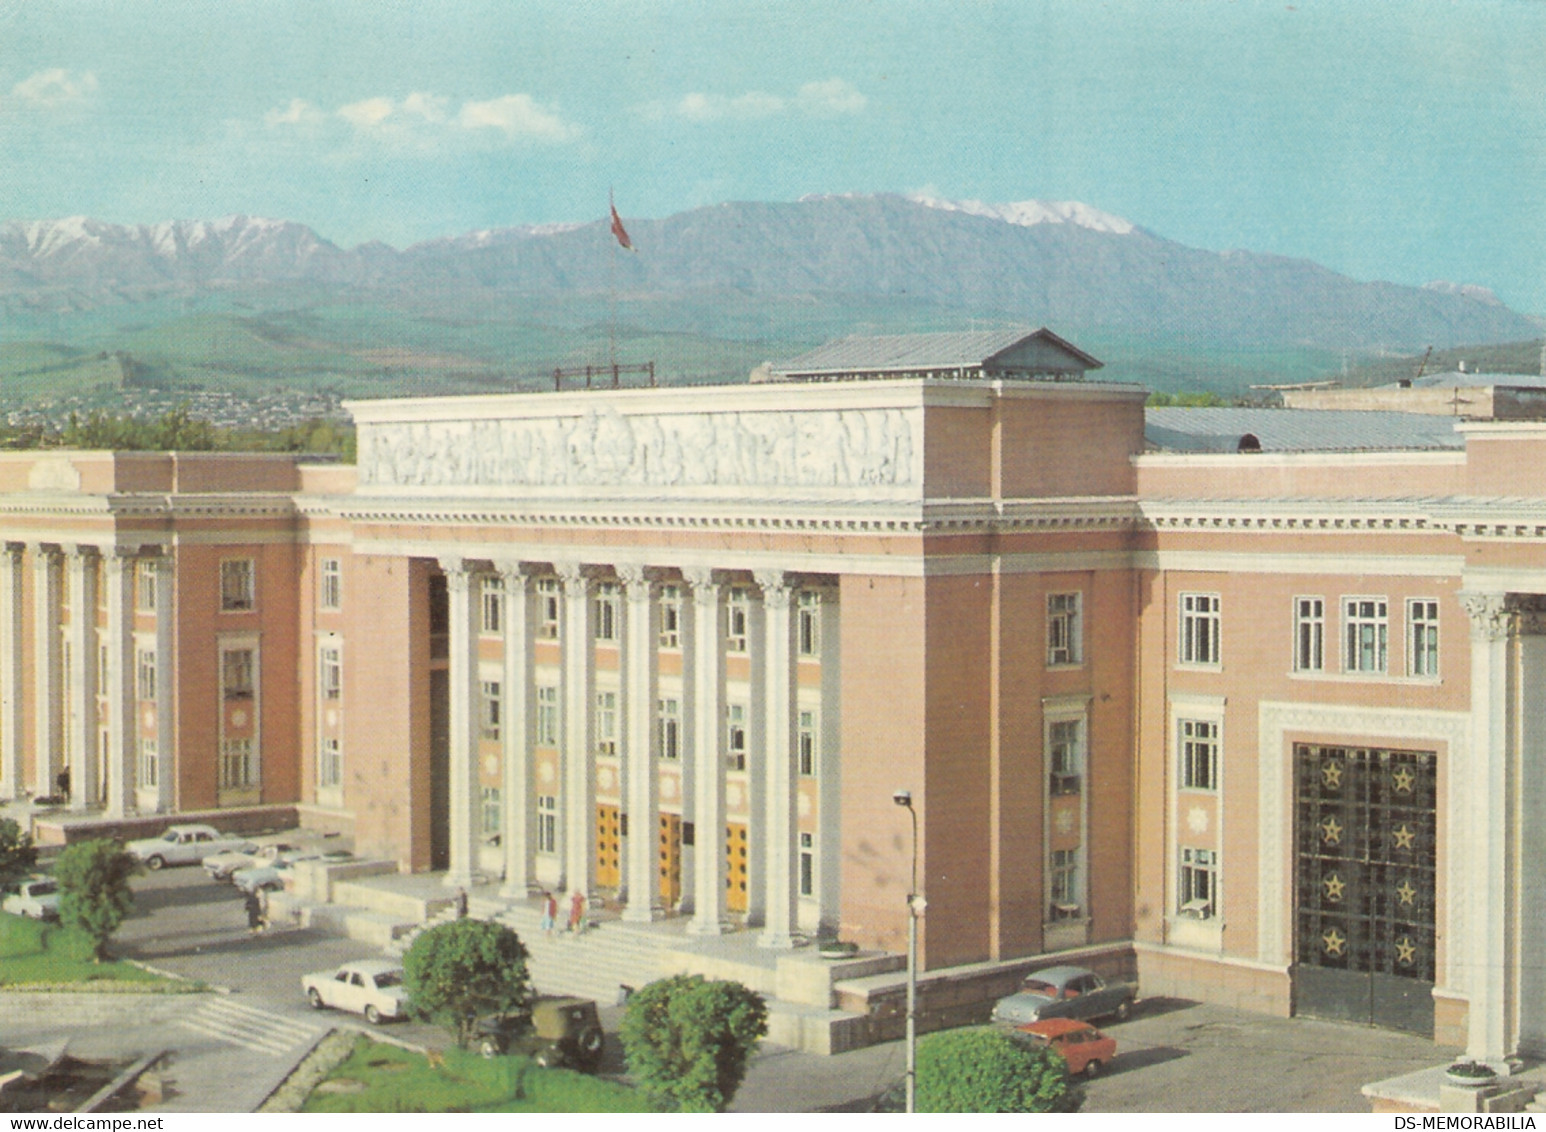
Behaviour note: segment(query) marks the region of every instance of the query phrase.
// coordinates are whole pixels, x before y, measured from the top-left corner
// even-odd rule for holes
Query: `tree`
[[[502,1015],[518,1022],[530,1016],[533,989],[527,966],[528,951],[516,933],[504,925],[474,919],[462,919],[438,925],[417,936],[404,958],[404,986],[414,1012],[452,1030],[460,1047],[466,1048],[474,1035],[479,1018],[488,1015]]]
[[[1074,1112],[1083,1102],[1083,1092],[1070,1082],[1063,1060],[1049,1049],[1033,1047],[995,1029],[964,1029],[933,1034],[919,1042],[916,1067],[916,1106],[918,1112],[945,1113],[983,1113]]]
[[[79,929],[93,940],[95,962],[106,958],[106,944],[133,905],[133,894],[128,880],[139,871],[139,863],[116,842],[104,838],[71,844],[61,854],[54,870],[60,893],[59,912],[62,924]]]
[[[37,851],[29,833],[24,832],[16,821],[6,818],[0,820],[0,885],[27,875],[36,865]]]
[[[744,1077],[747,1063],[759,1040],[767,1034],[767,1007],[761,996],[737,982],[708,981],[697,975],[678,975],[649,984],[629,998],[621,1029],[629,1070],[643,1092],[658,1106],[689,1112],[718,1112],[729,1104]]]

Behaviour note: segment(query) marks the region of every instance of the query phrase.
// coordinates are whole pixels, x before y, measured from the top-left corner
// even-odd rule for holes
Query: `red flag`
[[[611,231],[623,249],[634,251],[630,238],[615,207],[615,204],[610,204],[611,218]]]

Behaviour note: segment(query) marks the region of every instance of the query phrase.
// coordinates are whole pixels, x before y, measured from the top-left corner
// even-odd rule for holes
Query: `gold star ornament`
[[[1328,955],[1341,957],[1345,951],[1347,939],[1333,926],[1322,935],[1323,948]]]
[[[1392,773],[1392,780],[1395,791],[1401,794],[1410,794],[1415,784],[1415,776],[1409,767],[1401,766]]]
[[[1343,829],[1334,816],[1327,816],[1320,824],[1323,843],[1330,845],[1340,845]]]
[[[1347,884],[1335,873],[1334,873],[1322,880],[1326,898],[1330,902],[1340,902]]]
[[[1411,906],[1415,903],[1416,890],[1409,880],[1403,880],[1402,884],[1395,890],[1401,905],[1406,906]]]
[[[1396,956],[1398,964],[1405,966],[1410,966],[1414,964],[1416,956],[1416,946],[1410,936],[1404,936],[1396,943]]]
[[[1415,845],[1415,832],[1408,824],[1404,823],[1394,831],[1393,838],[1396,848],[1410,851]]]
[[[1338,789],[1341,784],[1343,769],[1340,761],[1329,761],[1322,766],[1321,773],[1323,787],[1327,789]]]

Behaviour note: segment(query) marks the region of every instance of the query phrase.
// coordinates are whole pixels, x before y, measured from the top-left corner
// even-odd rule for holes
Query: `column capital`
[[[71,558],[79,559],[99,557],[100,549],[96,543],[71,543],[65,545],[65,551]]]
[[[472,572],[469,562],[465,558],[452,556],[438,559],[439,565],[446,579],[448,590],[457,593],[465,592],[470,588]]]
[[[791,596],[790,575],[778,570],[763,570],[754,572],[753,577],[762,592],[764,605],[775,608],[788,608]]]
[[[701,591],[712,597],[722,583],[716,577],[716,572],[713,568],[701,567],[684,568],[681,572],[685,583],[696,593]]]
[[[1470,620],[1472,640],[1495,642],[1505,639],[1509,634],[1513,617],[1506,594],[1463,591],[1457,595]]]
[[[563,585],[566,591],[571,591],[575,588],[587,589],[591,578],[584,565],[578,561],[572,560],[560,561],[556,560],[552,563],[553,571]]]
[[[521,562],[514,560],[495,560],[493,564],[495,572],[505,585],[508,591],[517,593],[524,590],[531,576],[530,571]]]
[[[615,567],[615,572],[630,602],[643,602],[648,600],[654,581],[645,567],[635,564],[626,564]]]

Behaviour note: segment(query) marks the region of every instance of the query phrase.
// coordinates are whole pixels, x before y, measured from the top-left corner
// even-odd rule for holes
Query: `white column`
[[[157,737],[158,762],[157,775],[157,812],[169,812],[174,809],[177,797],[178,742],[175,723],[176,691],[174,684],[175,660],[175,591],[174,558],[169,547],[166,553],[154,563],[156,628],[155,633]]]
[[[589,897],[595,886],[594,795],[594,769],[590,746],[592,681],[594,657],[589,606],[590,582],[579,563],[555,563],[555,571],[562,584],[564,601],[562,654],[564,694],[564,726],[562,740],[564,795],[563,811],[564,883],[569,891],[581,891]]]
[[[762,761],[764,780],[763,856],[765,877],[765,921],[758,945],[770,948],[793,948],[797,919],[797,857],[794,844],[797,819],[796,763],[792,650],[791,591],[783,572],[759,572],[754,576],[761,590],[764,610],[764,654],[765,700]]]
[[[69,700],[71,711],[68,723],[67,748],[71,779],[70,810],[83,811],[97,804],[99,793],[98,772],[96,690],[98,661],[96,613],[96,581],[97,561],[95,547],[76,546],[70,548],[66,559],[71,617],[69,631],[71,657]]]
[[[22,690],[24,591],[22,557],[24,545],[6,542],[0,561],[0,797],[8,799],[20,798],[25,790],[23,760],[25,730],[23,724],[24,704]]]
[[[720,590],[710,570],[684,570],[684,578],[693,593],[692,670],[693,727],[694,915],[688,929],[694,934],[713,935],[724,931],[725,895],[725,787],[722,749],[721,688],[722,650],[720,635]]]
[[[516,562],[498,564],[504,595],[502,624],[504,635],[504,717],[502,721],[503,771],[501,794],[503,821],[501,840],[504,863],[504,880],[500,894],[507,899],[523,899],[528,895],[533,857],[529,836],[532,826],[531,818],[530,759],[531,680],[528,579]]]
[[[35,719],[34,732],[34,791],[40,795],[52,795],[56,789],[56,778],[61,767],[60,686],[60,603],[58,557],[56,549],[40,545],[34,547],[34,653],[35,669],[34,692]]]
[[[448,635],[449,867],[443,881],[447,886],[464,887],[471,885],[479,864],[478,826],[475,811],[476,801],[478,728],[477,699],[479,692],[477,653],[478,628],[473,619],[481,613],[479,602],[475,600],[476,578],[462,558],[448,558],[439,562],[447,581],[449,631]]]
[[[654,753],[654,719],[657,695],[657,654],[653,612],[653,584],[640,566],[622,566],[617,571],[625,590],[627,610],[624,628],[624,724],[623,747],[626,764],[626,793],[628,818],[625,920],[650,921],[660,913],[657,851],[659,817],[658,774]]]
[[[1546,905],[1546,852],[1546,698],[1539,693],[1546,684],[1546,611],[1539,596],[1530,599],[1531,609],[1519,617],[1519,752],[1514,793],[1518,807],[1512,818],[1516,836],[1510,839],[1517,856],[1512,866],[1518,883],[1510,900],[1518,941],[1513,963],[1515,982],[1511,992],[1518,1014],[1513,1043],[1518,1053],[1537,1058],[1546,1053],[1546,916],[1539,913]]]
[[[1509,843],[1508,834],[1511,675],[1508,653],[1510,630],[1514,617],[1503,594],[1470,594],[1461,595],[1471,619],[1472,766],[1464,778],[1469,793],[1463,837],[1451,837],[1452,851],[1466,853],[1464,890],[1468,898],[1467,939],[1465,947],[1465,987],[1469,1001],[1467,1055],[1501,1069],[1512,1050],[1508,1032]]]
[[[108,547],[104,552],[104,561],[107,608],[107,685],[106,690],[109,752],[107,774],[106,815],[111,818],[121,818],[133,811],[135,803],[135,751],[137,730],[135,712],[133,616],[135,608],[135,558],[120,549]]]

